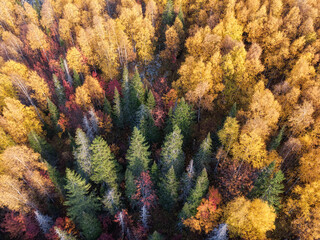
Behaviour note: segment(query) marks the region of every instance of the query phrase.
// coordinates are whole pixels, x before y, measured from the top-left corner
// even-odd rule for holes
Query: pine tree
[[[145,90],[142,82],[137,68],[134,76],[131,82],[130,83],[130,107],[132,112],[135,113],[138,109],[141,104],[144,103]]]
[[[223,223],[221,224],[211,232],[210,236],[206,239],[208,240],[228,240],[228,233],[227,235],[228,228],[227,224]]]
[[[180,6],[179,12],[177,16],[180,20],[183,25],[184,27],[185,25],[184,18],[184,14],[181,7]]]
[[[67,200],[64,204],[68,207],[67,212],[68,214],[75,223],[78,224],[84,235],[87,239],[97,239],[101,232],[101,228],[100,224],[96,218],[96,212],[100,209],[100,205],[97,198],[92,191],[89,195],[90,184],[86,184],[86,181],[73,171],[67,168],[66,172],[66,176],[67,182],[65,186],[67,193]]]
[[[52,226],[53,224],[53,222],[52,218],[46,215],[41,214],[37,209],[34,213],[35,213],[36,221],[37,219],[38,224],[43,232],[43,233],[47,233]]]
[[[86,178],[86,179],[90,177],[92,173],[92,165],[90,157],[90,145],[89,140],[83,130],[79,128],[76,131],[76,135],[75,140],[76,146],[73,152],[73,154],[75,158],[77,163],[78,171],[82,176]]]
[[[200,173],[204,167],[208,167],[209,164],[212,160],[212,142],[211,137],[209,132],[207,136],[200,145],[200,149],[199,150],[195,156],[194,160],[197,174],[198,173]]]
[[[178,193],[179,183],[176,177],[175,172],[173,167],[172,165],[170,169],[168,172],[164,177],[160,185],[159,200],[160,203],[163,207],[165,209],[170,212],[174,207],[178,199]]]
[[[114,102],[113,110],[113,114],[115,122],[118,127],[122,127],[123,125],[123,119],[121,106],[121,102],[120,95],[116,87],[114,90],[114,97],[113,104]]]
[[[166,4],[165,9],[162,16],[162,23],[164,28],[166,28],[167,25],[171,26],[173,24],[174,20],[174,8],[172,0],[168,0]]]
[[[46,139],[38,135],[36,132],[32,131],[28,134],[28,140],[31,148],[36,152],[40,153],[42,158],[48,161],[53,164],[56,162],[57,158],[56,152],[55,151],[51,145],[46,141]]]
[[[181,186],[182,191],[180,196],[183,201],[186,201],[187,197],[189,196],[191,191],[195,184],[195,172],[194,167],[193,160],[191,160],[187,168],[187,172],[184,173],[182,177],[181,182],[182,188]]]
[[[79,75],[77,71],[73,70],[73,81],[74,89],[75,89],[80,86],[82,85],[82,83]]]
[[[130,202],[133,207],[136,203],[136,202],[133,198],[134,195],[136,191],[136,186],[134,181],[134,177],[131,170],[127,169],[125,173],[125,185],[126,183],[125,189],[125,193],[127,198]]]
[[[142,171],[146,171],[149,170],[150,164],[150,156],[149,147],[147,143],[145,141],[145,137],[144,137],[139,129],[135,127],[131,138],[130,146],[127,153],[126,158],[128,161],[128,168],[132,173],[135,177],[139,177]]]
[[[191,217],[195,215],[197,211],[197,207],[201,204],[201,200],[205,195],[208,189],[209,183],[206,169],[204,168],[202,171],[201,175],[197,178],[197,181],[195,186],[191,192],[179,216],[182,219],[186,219]]]
[[[234,118],[236,117],[237,111],[237,106],[236,102],[235,102],[230,110],[229,115],[229,117]]]
[[[108,210],[111,215],[114,215],[119,211],[120,207],[120,199],[121,195],[118,189],[116,188],[112,188],[114,189],[109,189],[104,196],[102,202],[107,210]]]
[[[254,184],[254,188],[252,190],[249,194],[250,199],[259,198],[267,202],[277,210],[279,210],[281,197],[279,195],[283,192],[284,186],[282,183],[285,178],[284,175],[280,169],[276,172],[274,171],[275,167],[275,162],[272,162],[268,167],[261,172]]]
[[[90,147],[91,153],[92,171],[91,180],[97,183],[105,183],[108,187],[113,189],[117,189],[118,185],[118,176],[117,176],[119,169],[119,165],[115,159],[107,143],[101,136],[95,138]]]
[[[53,126],[56,127],[59,119],[59,113],[58,109],[54,103],[49,99],[51,98],[47,98],[48,108],[50,115],[51,121],[52,119]]]
[[[152,235],[149,236],[148,240],[163,240],[163,237],[160,235],[162,234],[160,234],[156,231],[154,231]]]
[[[155,99],[151,89],[149,89],[146,102],[146,106],[147,106],[149,110],[153,110],[156,105]]]
[[[151,177],[152,181],[156,186],[159,180],[160,172],[157,164],[156,161],[154,161],[151,168]]]
[[[132,113],[131,104],[130,100],[132,100],[131,97],[129,79],[127,66],[125,66],[123,70],[122,83],[122,95],[123,93],[122,104],[123,112],[126,113],[126,117],[124,119],[125,124],[128,125],[128,123],[132,123],[133,122],[133,118]]]
[[[105,96],[104,101],[103,110],[105,114],[111,115],[112,111],[112,108],[110,103],[106,97]]]
[[[59,106],[63,106],[65,102],[65,98],[64,87],[63,87],[55,74],[53,74],[52,77],[55,90],[56,95],[57,95]]]
[[[171,167],[172,165],[174,168],[175,172],[178,177],[181,176],[181,175],[184,170],[184,154],[182,150],[183,141],[183,137],[179,128],[176,124],[173,128],[173,132],[167,135],[165,138],[164,144],[162,148],[161,155],[161,165],[162,171],[165,175]]]
[[[195,118],[195,113],[192,109],[192,106],[187,104],[184,99],[185,98],[181,98],[180,101],[175,108],[171,117],[169,117],[169,123],[166,129],[167,133],[172,131],[173,126],[177,125],[179,127],[184,138],[184,143],[186,143],[190,137],[191,131],[190,131]]]
[[[155,124],[153,117],[149,109],[143,104],[141,104],[136,114],[137,115],[136,118],[137,125],[141,132],[146,138],[147,141],[151,144],[157,142],[159,138],[159,131]]]
[[[285,126],[283,126],[280,130],[279,134],[273,139],[270,145],[269,150],[269,151],[276,150],[279,146],[283,138],[283,135],[285,130]]]

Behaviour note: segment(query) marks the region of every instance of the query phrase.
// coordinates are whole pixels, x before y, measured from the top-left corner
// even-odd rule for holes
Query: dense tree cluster
[[[93,239],[143,239],[212,239],[216,240],[235,239],[320,239],[320,3],[316,0],[294,1],[288,0],[72,0],[0,0],[0,239]]]

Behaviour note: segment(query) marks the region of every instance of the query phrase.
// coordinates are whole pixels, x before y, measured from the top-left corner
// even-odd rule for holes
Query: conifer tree
[[[171,167],[167,174],[165,175],[160,184],[159,201],[163,208],[167,210],[167,211],[171,211],[174,207],[178,199],[178,193],[179,183],[176,177],[173,166],[171,166]]]
[[[54,227],[54,230],[57,235],[58,235],[59,239],[64,240],[76,240],[76,237],[73,236],[65,231],[64,231],[57,227]]]
[[[65,102],[65,90],[61,83],[60,82],[55,74],[52,75],[54,76],[52,76],[55,89],[55,92],[58,100],[59,106],[63,106]]]
[[[149,236],[148,240],[163,240],[163,237],[160,235],[162,234],[160,234],[156,231],[154,231],[152,235]]]
[[[104,99],[103,110],[105,114],[111,115],[112,111],[112,108],[110,103],[106,97]]]
[[[146,171],[149,170],[150,164],[150,156],[149,147],[147,143],[145,142],[145,138],[139,129],[135,127],[131,138],[130,146],[127,152],[126,158],[128,161],[128,168],[132,173],[135,177],[139,177],[142,171]]]
[[[46,141],[46,139],[41,136],[39,136],[36,132],[32,131],[28,134],[28,140],[31,148],[36,152],[40,153],[41,157],[46,160],[52,163],[55,163],[56,159],[56,153],[52,146]]]
[[[184,14],[181,7],[180,8],[177,16],[183,25],[184,26],[185,25],[184,18]]]
[[[158,182],[159,181],[160,173],[158,166],[156,162],[157,161],[154,161],[151,168],[151,177],[152,181],[156,186]]]
[[[195,215],[197,211],[197,207],[201,204],[201,200],[205,195],[207,191],[209,186],[209,182],[207,172],[205,168],[202,171],[201,175],[197,178],[197,181],[195,186],[187,199],[187,201],[184,205],[182,210],[179,216],[182,219],[186,219],[191,217]]]
[[[131,82],[130,83],[130,107],[132,112],[135,113],[138,109],[141,104],[144,103],[145,90],[142,82],[137,68],[136,68],[134,76]]]
[[[102,202],[107,210],[108,210],[111,215],[114,215],[119,211],[120,207],[120,199],[121,195],[118,189],[116,188],[112,188],[114,189],[109,189],[105,194],[103,199]]]
[[[200,148],[196,155],[194,159],[196,170],[197,173],[200,173],[204,167],[208,167],[208,166],[212,159],[212,142],[211,137],[209,132],[207,136],[200,145]]]
[[[136,202],[133,198],[134,195],[136,191],[136,187],[134,179],[134,177],[131,170],[129,169],[127,169],[125,173],[125,185],[126,183],[125,189],[125,193],[127,198],[130,202],[133,207],[136,203]]]
[[[122,81],[122,92],[123,96],[122,101],[122,108],[124,113],[126,113],[126,117],[124,119],[125,124],[131,123],[133,120],[131,105],[130,99],[131,100],[130,86],[129,82],[128,69],[126,65],[123,70]]]
[[[77,164],[78,171],[82,176],[86,178],[86,179],[90,177],[92,173],[92,165],[90,157],[90,145],[89,140],[83,130],[79,128],[76,131],[75,141],[76,145],[75,150],[74,148],[73,154],[76,160]]]
[[[118,185],[118,177],[117,175],[119,170],[119,166],[112,153],[107,143],[101,136],[95,138],[90,147],[91,153],[92,171],[91,180],[97,183],[105,183],[108,187],[113,189],[117,189]]]
[[[153,110],[156,104],[154,96],[151,89],[149,89],[147,96],[146,102],[146,106],[147,106],[149,110]]]
[[[78,87],[82,85],[80,77],[77,71],[73,70],[73,84],[75,89]]]
[[[164,12],[163,13],[162,18],[162,22],[164,29],[167,25],[171,26],[173,24],[174,20],[174,8],[172,0],[167,0],[167,1]]]
[[[115,86],[114,93],[114,97],[113,104],[114,102],[113,110],[113,114],[115,122],[116,123],[118,127],[122,127],[123,123],[123,119],[121,106],[121,102],[120,95],[116,87]]]
[[[272,141],[269,148],[269,151],[276,150],[279,146],[283,138],[283,134],[284,134],[285,127],[284,126],[280,129],[279,133]]]
[[[252,190],[249,194],[250,199],[259,198],[267,202],[277,210],[279,210],[281,197],[279,195],[284,192],[283,191],[284,187],[283,183],[282,183],[285,178],[284,175],[280,169],[276,173],[275,170],[275,162],[272,162],[268,167],[261,172],[254,184],[254,188]]]
[[[184,170],[184,154],[182,149],[183,141],[183,137],[181,133],[181,131],[177,125],[174,125],[172,133],[168,134],[165,138],[164,144],[162,148],[161,155],[161,165],[162,171],[165,175],[171,167],[172,165],[174,168],[175,172],[178,177],[181,176],[181,175]]]
[[[57,127],[55,126],[57,125],[59,118],[59,113],[58,109],[54,103],[49,99],[51,98],[47,98],[48,108],[50,115],[50,117],[53,123],[53,126]]]
[[[195,184],[195,172],[194,167],[193,160],[191,160],[187,168],[187,172],[184,173],[181,180],[181,185],[182,185],[181,189],[182,191],[180,196],[183,201],[186,201],[187,197],[189,196],[191,191]]]
[[[99,222],[96,216],[96,212],[101,208],[96,196],[91,192],[89,195],[90,184],[86,184],[86,181],[73,171],[67,168],[66,172],[66,176],[67,182],[65,188],[67,192],[67,200],[64,204],[68,207],[67,212],[68,214],[75,223],[78,224],[84,235],[86,239],[97,239],[101,232],[101,227]]]
[[[192,106],[186,103],[183,97],[182,99],[181,97],[180,101],[175,108],[171,117],[169,117],[169,121],[168,125],[166,129],[166,132],[171,132],[174,125],[176,125],[179,127],[184,138],[184,143],[187,142],[190,136],[191,132],[191,127],[194,122],[195,116],[195,114],[193,110],[192,111]]]
[[[155,124],[153,117],[149,109],[143,104],[141,105],[140,106],[138,112],[137,110],[136,119],[137,125],[141,132],[146,138],[147,141],[151,144],[157,142],[157,141],[159,137],[159,131]]]

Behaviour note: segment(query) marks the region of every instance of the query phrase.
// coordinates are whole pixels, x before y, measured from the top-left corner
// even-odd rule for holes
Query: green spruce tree
[[[195,156],[194,158],[194,162],[197,174],[198,173],[200,173],[204,167],[208,167],[208,166],[212,159],[212,142],[211,137],[209,132],[207,136],[205,139],[204,139],[200,146],[199,150]]]
[[[64,106],[65,102],[65,91],[64,87],[63,87],[55,74],[53,74],[53,81],[55,89],[55,91],[58,101],[58,105],[60,106]]]
[[[148,240],[163,240],[164,238],[160,235],[162,234],[160,234],[156,231],[154,231],[152,235],[149,236]]]
[[[272,141],[269,148],[269,151],[276,150],[279,146],[283,138],[283,135],[285,130],[285,126],[284,126],[280,129],[279,133]]]
[[[137,110],[136,119],[137,125],[141,132],[146,138],[147,142],[151,144],[157,142],[159,138],[160,132],[159,134],[159,130],[155,125],[155,123],[152,115],[149,109],[143,104],[141,105],[140,106],[138,112]]]
[[[47,98],[48,109],[50,114],[50,117],[52,121],[54,128],[57,128],[57,124],[59,119],[59,113],[58,109],[54,103],[49,99],[51,98]]]
[[[151,179],[155,186],[157,186],[157,184],[159,181],[160,173],[159,168],[156,162],[157,161],[154,161],[151,168]]]
[[[78,72],[77,73],[74,69],[73,71],[73,84],[75,89],[78,87],[82,85],[82,83],[79,75]]]
[[[87,179],[91,176],[92,172],[92,165],[90,155],[90,142],[86,134],[82,129],[79,128],[76,130],[75,143],[76,146],[73,152],[73,154],[76,160],[77,165],[77,169],[81,176]]]
[[[103,138],[99,136],[94,139],[90,147],[91,153],[92,171],[91,180],[97,183],[105,183],[108,187],[113,189],[117,189],[118,185],[118,173],[120,169],[119,165],[111,151],[107,143]]]
[[[261,172],[254,184],[254,188],[252,190],[249,194],[249,198],[253,199],[255,198],[259,198],[267,202],[277,210],[279,210],[281,205],[280,202],[281,199],[280,194],[283,193],[284,186],[282,182],[285,178],[284,175],[281,170],[275,171],[275,162],[272,162],[268,167]]]
[[[50,164],[54,165],[56,164],[57,156],[55,151],[53,147],[48,143],[44,137],[38,135],[36,132],[32,131],[28,134],[28,140],[31,148],[36,152],[40,153],[41,157],[46,160],[50,162]]]
[[[131,206],[135,206],[136,204],[136,200],[133,198],[136,192],[136,186],[134,177],[131,171],[132,170],[127,169],[125,173],[125,193],[127,198],[131,204]]]
[[[123,96],[122,101],[122,107],[123,111],[125,114],[126,115],[125,118],[123,118],[124,123],[126,126],[133,122],[133,113],[131,108],[131,104],[130,99],[131,101],[130,89],[129,78],[128,69],[126,65],[123,70],[122,81],[122,92]]]
[[[103,111],[104,113],[110,115],[112,114],[112,108],[110,103],[106,97],[104,98]]]
[[[175,173],[176,173],[178,177],[180,177],[184,170],[184,154],[182,149],[183,141],[183,137],[181,133],[181,131],[177,125],[174,125],[172,133],[168,134],[165,138],[164,144],[162,148],[161,155],[161,167],[164,174],[166,174],[171,167],[172,166],[174,167]]]
[[[162,17],[162,24],[165,29],[167,25],[171,26],[173,24],[175,16],[174,13],[174,8],[172,0],[168,0],[165,7]]]
[[[201,174],[197,179],[195,187],[192,190],[188,198],[187,197],[187,201],[184,205],[182,210],[179,215],[180,219],[185,219],[189,218],[197,213],[197,209],[200,204],[202,199],[205,195],[207,191],[209,186],[209,182],[207,172],[205,168],[204,167]]]
[[[173,126],[176,125],[179,127],[184,138],[184,143],[185,143],[189,140],[191,133],[191,128],[194,122],[195,117],[195,113],[192,108],[192,106],[186,103],[183,97],[182,99],[181,97],[180,101],[175,108],[172,113],[171,116],[169,114],[169,122],[167,126],[166,131],[167,133],[172,131]]]
[[[123,125],[123,119],[121,106],[121,102],[120,95],[116,87],[114,90],[114,97],[113,104],[114,102],[113,109],[113,114],[115,122],[118,127],[122,127]]]
[[[145,90],[142,82],[137,68],[136,68],[134,76],[131,82],[130,83],[130,108],[132,113],[135,113],[138,109],[141,104],[144,103]],[[135,123],[130,123],[133,124]]]
[[[146,142],[145,138],[141,132],[138,128],[134,127],[133,133],[131,139],[130,146],[127,153],[126,158],[128,161],[128,168],[132,173],[135,177],[139,177],[142,171],[146,171],[149,170],[150,166],[150,157],[149,146]]]
[[[149,110],[153,110],[156,105],[156,102],[153,94],[151,89],[149,89],[146,100],[146,105]]]
[[[65,187],[67,199],[65,203],[67,207],[67,213],[70,218],[79,226],[82,232],[86,239],[97,239],[101,233],[101,227],[99,222],[96,216],[96,212],[99,211],[100,207],[99,201],[93,192],[89,193],[89,190],[91,186],[90,184],[86,184],[86,181],[73,171],[67,168],[66,173],[66,179],[67,179]]]
[[[172,165],[170,169],[168,172],[163,178],[160,184],[159,195],[159,201],[163,208],[169,211],[173,210],[177,202],[178,198],[179,183],[176,177],[175,172],[173,167]]]

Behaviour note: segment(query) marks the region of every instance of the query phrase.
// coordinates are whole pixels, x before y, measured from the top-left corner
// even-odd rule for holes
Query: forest
[[[0,239],[35,240],[239,240],[291,239],[310,240],[320,239],[320,0],[0,0]]]

